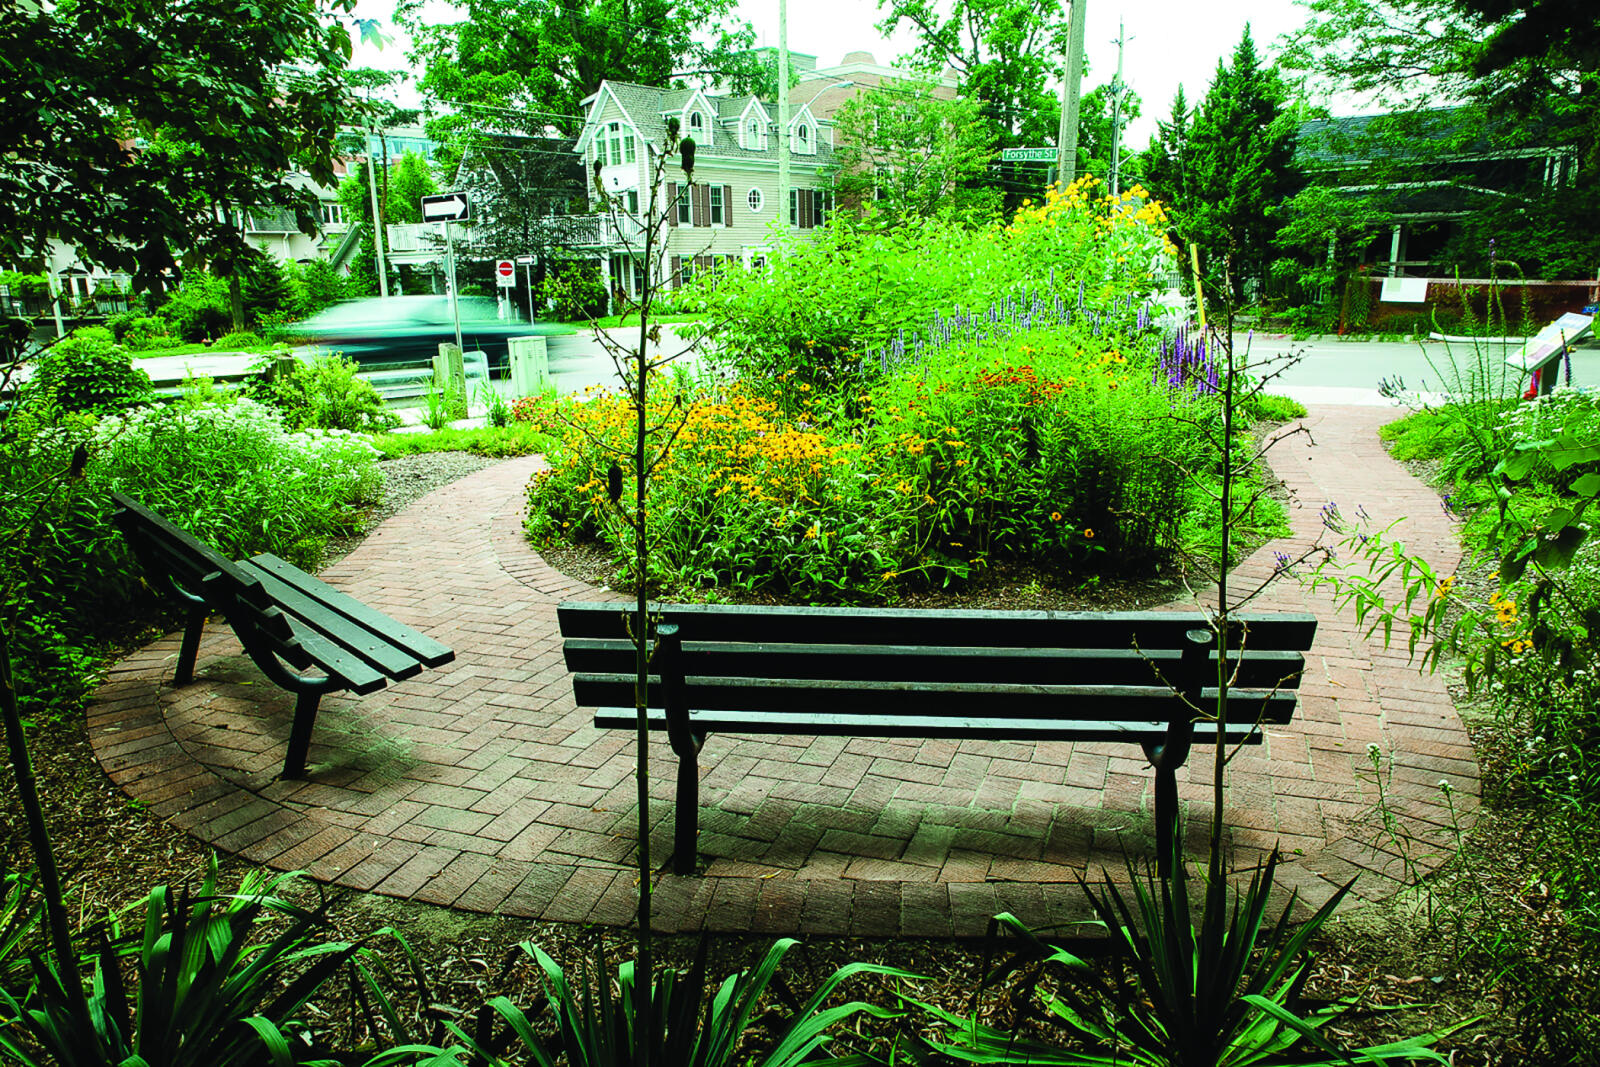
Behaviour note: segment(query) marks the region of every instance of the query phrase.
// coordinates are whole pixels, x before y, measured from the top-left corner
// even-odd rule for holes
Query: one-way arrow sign
[[[443,194],[420,197],[422,219],[426,222],[449,221],[462,221],[470,219],[470,210],[467,195],[463,191]]]

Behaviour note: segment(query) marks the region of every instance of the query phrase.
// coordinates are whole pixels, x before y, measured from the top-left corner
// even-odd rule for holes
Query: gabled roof
[[[1552,148],[1538,134],[1535,124],[1521,123],[1511,126],[1504,121],[1479,123],[1463,108],[1434,108],[1419,111],[1336,117],[1306,121],[1299,126],[1295,162],[1312,169],[1352,165],[1380,159],[1414,158],[1433,161],[1442,155],[1453,158],[1487,158],[1498,155],[1535,154]]]
[[[608,91],[630,120],[638,134],[649,143],[658,146],[663,142],[666,131],[666,116],[679,114],[697,91],[684,89],[665,89],[609,80],[602,83],[589,114],[597,116],[602,95]],[[704,159],[777,160],[776,138],[768,136],[766,149],[747,149],[742,147],[738,137],[724,136],[713,139],[713,143],[697,145],[697,155]],[[724,97],[701,93],[705,100],[714,108],[713,121],[739,118],[751,102],[757,103],[770,117],[771,105],[752,96]],[[808,166],[832,161],[833,147],[823,139],[814,137],[815,153],[806,153],[799,158]],[[595,122],[589,121],[575,148],[584,150],[593,136]],[[812,117],[812,127],[821,125]]]

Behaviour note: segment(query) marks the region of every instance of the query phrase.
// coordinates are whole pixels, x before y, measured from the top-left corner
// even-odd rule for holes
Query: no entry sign
[[[499,260],[496,264],[496,271],[498,286],[504,288],[512,288],[515,283],[515,264],[509,260]]]

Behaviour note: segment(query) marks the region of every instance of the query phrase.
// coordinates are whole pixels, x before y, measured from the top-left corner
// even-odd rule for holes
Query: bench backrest
[[[684,704],[696,711],[829,711],[863,715],[913,703],[923,714],[971,715],[975,706],[999,697],[1006,716],[1103,721],[1110,715],[1130,720],[1161,721],[1186,715],[1176,693],[1203,702],[1216,696],[1216,654],[1204,635],[1206,620],[1201,613],[908,611],[894,609],[661,605],[656,624],[677,626]],[[1228,720],[1287,722],[1295,710],[1295,692],[1317,622],[1310,614],[1242,614],[1235,620],[1232,689]],[[584,706],[625,707],[634,704],[634,655],[629,604],[565,603],[558,610],[567,666],[575,675],[575,696]],[[657,684],[647,697],[651,706],[665,707],[669,687]]]
[[[252,583],[252,579],[230,561],[189,533],[125,494],[113,493],[113,500],[118,509],[113,517],[133,553],[151,578],[164,577],[190,600],[201,599],[217,611],[225,605],[216,595],[226,587],[225,597],[231,597],[234,591]]]

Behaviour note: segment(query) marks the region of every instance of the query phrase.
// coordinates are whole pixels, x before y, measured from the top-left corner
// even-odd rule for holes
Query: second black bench
[[[333,690],[366,694],[454,659],[453,650],[330,586],[272,554],[260,554],[247,561],[233,562],[131,497],[117,493],[114,520],[151,581],[184,602],[187,618],[174,680],[176,685],[191,681],[203,627],[209,614],[223,614],[249,656],[272,681],[297,695],[295,715],[288,742],[283,778],[302,777],[320,696]]]
[[[1197,719],[1196,707],[1215,713],[1218,689],[1215,638],[1201,613],[1130,612],[1126,613],[959,611],[661,604],[653,609],[654,644],[648,695],[650,729],[665,729],[678,763],[673,866],[682,875],[695,869],[698,808],[698,753],[710,733],[975,739],[1002,741],[1119,741],[1139,744],[1155,770],[1158,861],[1167,870],[1178,812],[1175,774],[1195,743],[1215,743],[1217,726]],[[1224,737],[1231,743],[1260,743],[1263,725],[1288,723],[1296,708],[1298,683],[1317,625],[1310,614],[1235,615],[1229,655],[1232,671]],[[561,604],[558,617],[577,704],[598,709],[594,725],[608,729],[636,728],[634,609],[625,603]]]

